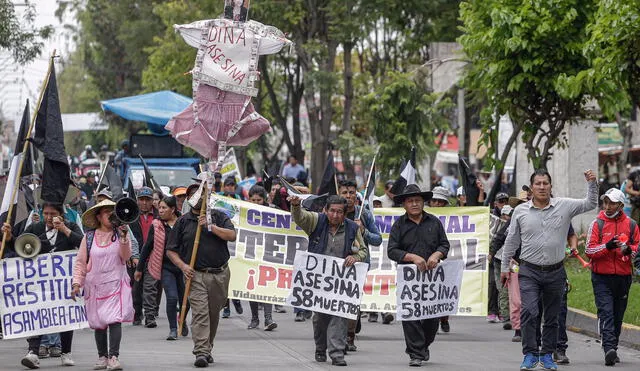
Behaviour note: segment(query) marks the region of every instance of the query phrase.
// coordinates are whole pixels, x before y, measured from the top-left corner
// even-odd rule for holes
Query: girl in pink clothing
[[[73,274],[73,296],[79,296],[80,288],[84,289],[85,304],[87,317],[90,327],[95,330],[95,337],[99,358],[93,369],[123,370],[119,360],[119,348],[122,335],[121,322],[132,322],[134,314],[130,285],[125,263],[131,256],[131,244],[127,235],[128,227],[125,225],[115,229],[109,221],[114,209],[115,203],[109,200],[104,200],[86,211],[82,217],[83,223],[89,230],[83,239],[75,262]]]

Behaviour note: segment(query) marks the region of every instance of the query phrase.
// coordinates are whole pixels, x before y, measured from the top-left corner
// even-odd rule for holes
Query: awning
[[[191,98],[166,90],[157,92],[133,96],[101,101],[101,106],[104,111],[109,111],[128,120],[147,122],[150,130],[155,134],[160,135],[165,135],[169,133],[163,128],[171,118],[184,110],[192,102]]]

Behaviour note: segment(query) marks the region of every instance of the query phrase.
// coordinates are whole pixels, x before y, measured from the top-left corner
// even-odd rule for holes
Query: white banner
[[[82,297],[72,300],[72,273],[77,251],[68,251],[59,253],[41,254],[32,259],[15,258],[3,259],[0,266],[0,282],[2,282],[2,298],[0,302],[0,312],[4,339],[12,339],[51,333],[88,328],[84,301]]]
[[[363,263],[356,263],[348,268],[344,266],[344,259],[323,255],[298,251],[295,257],[291,291],[286,301],[287,304],[297,308],[333,315],[350,319],[356,319],[364,291],[363,290],[369,264]]]
[[[463,260],[444,260],[434,269],[420,272],[415,264],[402,264],[397,266],[397,320],[402,321],[408,321],[435,318],[450,315],[455,315],[457,311],[464,266]]]

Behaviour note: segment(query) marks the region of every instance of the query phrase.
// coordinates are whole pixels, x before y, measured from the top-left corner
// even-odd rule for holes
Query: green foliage
[[[398,174],[401,161],[406,159],[411,149],[415,145],[418,158],[437,150],[435,139],[437,135],[443,132],[449,125],[447,115],[452,106],[450,100],[446,99],[440,100],[438,95],[426,93],[426,89],[415,81],[414,76],[409,74],[390,72],[383,84],[370,94],[364,97],[364,104],[369,107],[369,119],[373,124],[374,128],[373,133],[380,147],[380,152],[377,164],[384,178]]]
[[[44,45],[43,40],[47,39],[53,34],[53,26],[48,26],[38,28],[34,26],[34,22],[36,15],[35,7],[27,1],[24,2],[25,10],[22,23],[18,18],[15,11],[14,4],[9,0],[0,0],[0,48],[10,50],[14,58],[18,63],[23,64],[32,60],[41,54]]]
[[[462,36],[458,39],[471,63],[466,70],[464,85],[484,98],[490,113],[482,115],[482,131],[487,135],[494,126],[495,115],[508,114],[518,128],[522,131],[529,158],[536,167],[544,167],[552,155],[551,148],[563,144],[565,125],[584,114],[583,108],[588,92],[581,88],[570,91],[566,88],[566,75],[574,75],[588,67],[588,61],[581,52],[588,40],[587,26],[592,19],[596,0],[565,0],[550,2],[531,0],[520,1],[506,0],[484,0],[461,2]]]

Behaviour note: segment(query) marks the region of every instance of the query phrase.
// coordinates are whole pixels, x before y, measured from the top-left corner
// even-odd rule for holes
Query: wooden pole
[[[19,186],[23,165],[24,167],[24,155],[29,150],[30,140],[25,140],[22,152],[23,155],[20,160],[13,188],[11,194],[9,207],[6,220],[8,222],[10,221],[13,213],[13,209]],[[37,113],[40,107],[48,82],[53,66],[56,50],[54,49],[50,59],[48,70],[45,78],[43,82],[35,112],[33,116],[25,139],[29,139],[33,130],[37,116]],[[2,258],[6,244],[7,238],[7,234],[3,232],[2,242],[0,249],[0,259]]]
[[[191,288],[191,279],[188,279],[185,284],[185,288],[184,295],[182,302],[181,310],[180,314],[179,323],[178,334],[181,334],[183,328],[186,315],[187,303]],[[195,265],[197,254],[199,247],[201,231],[202,231],[202,226],[198,224],[196,231],[192,253],[189,266],[193,269]],[[206,211],[207,205],[209,188],[205,186],[205,190],[201,207],[200,212],[200,216],[206,216]]]

